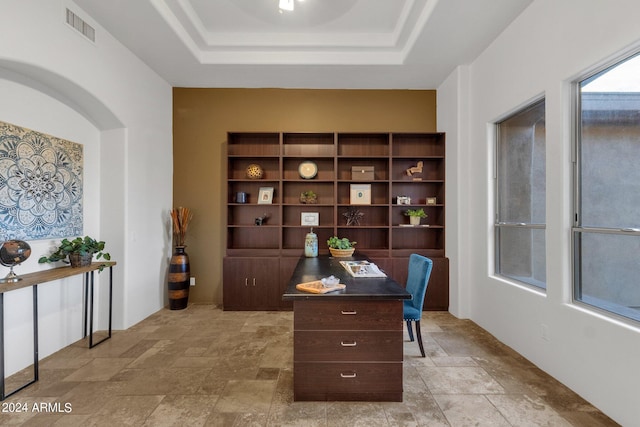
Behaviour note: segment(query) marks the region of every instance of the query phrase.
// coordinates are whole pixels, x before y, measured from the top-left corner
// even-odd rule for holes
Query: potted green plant
[[[426,218],[427,214],[425,213],[423,208],[418,208],[420,209],[408,209],[405,213],[406,216],[409,216],[411,225],[419,225],[420,223],[421,218]]]
[[[331,254],[335,257],[348,257],[352,255],[355,250],[355,246],[357,242],[351,241],[347,238],[340,238],[336,236],[333,236],[327,240],[327,244],[329,248]]]
[[[302,192],[300,196],[300,202],[304,204],[316,204],[317,202],[317,194],[311,190],[307,190],[307,191]]]
[[[110,254],[104,251],[105,241],[98,241],[88,236],[83,237],[78,237],[72,240],[63,239],[57,249],[48,256],[43,256],[37,261],[40,263],[49,263],[61,261],[69,264],[73,267],[80,267],[90,265],[95,253],[96,259],[104,258],[106,261],[111,259]]]

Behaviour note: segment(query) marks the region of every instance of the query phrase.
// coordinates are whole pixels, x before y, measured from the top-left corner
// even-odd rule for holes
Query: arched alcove
[[[0,78],[5,78],[32,88],[50,96],[67,105],[82,115],[102,131],[125,127],[119,119],[108,107],[91,93],[71,80],[40,67],[29,64],[0,59]]]
[[[113,324],[115,329],[124,328],[126,294],[124,265],[122,261],[125,251],[125,195],[126,169],[122,168],[126,158],[127,130],[124,124],[108,106],[91,92],[70,79],[35,65],[0,58],[0,78],[18,84],[47,96],[66,106],[85,119],[96,128],[100,143],[99,154],[100,176],[99,194],[100,205],[99,238],[107,242],[108,249],[113,258],[118,261],[118,266],[114,270],[114,282],[119,285],[114,287]]]

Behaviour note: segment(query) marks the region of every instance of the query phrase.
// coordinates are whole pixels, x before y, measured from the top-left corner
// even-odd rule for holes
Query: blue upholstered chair
[[[410,340],[414,341],[413,333],[411,323],[415,321],[415,328],[420,350],[422,357],[426,357],[421,336],[420,323],[425,295],[433,264],[432,260],[423,256],[416,254],[411,254],[409,259],[408,274],[406,285],[406,290],[412,294],[412,300],[404,300],[404,321],[406,321],[407,328]]]

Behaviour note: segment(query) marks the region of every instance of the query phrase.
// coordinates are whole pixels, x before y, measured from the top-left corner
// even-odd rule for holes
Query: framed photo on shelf
[[[350,205],[371,205],[371,184],[350,184]]]
[[[426,205],[435,205],[437,204],[437,200],[436,197],[427,197],[426,200]]]
[[[319,213],[317,212],[301,212],[301,226],[319,226]]]
[[[258,204],[272,204],[273,198],[274,188],[272,187],[260,187],[259,191]]]

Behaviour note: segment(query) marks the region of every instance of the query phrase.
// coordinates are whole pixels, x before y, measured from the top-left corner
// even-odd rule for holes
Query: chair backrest
[[[424,299],[433,264],[432,260],[423,256],[416,254],[411,254],[409,259],[408,274],[406,285],[406,289],[413,297],[411,303],[415,308],[421,312],[423,307]]]

